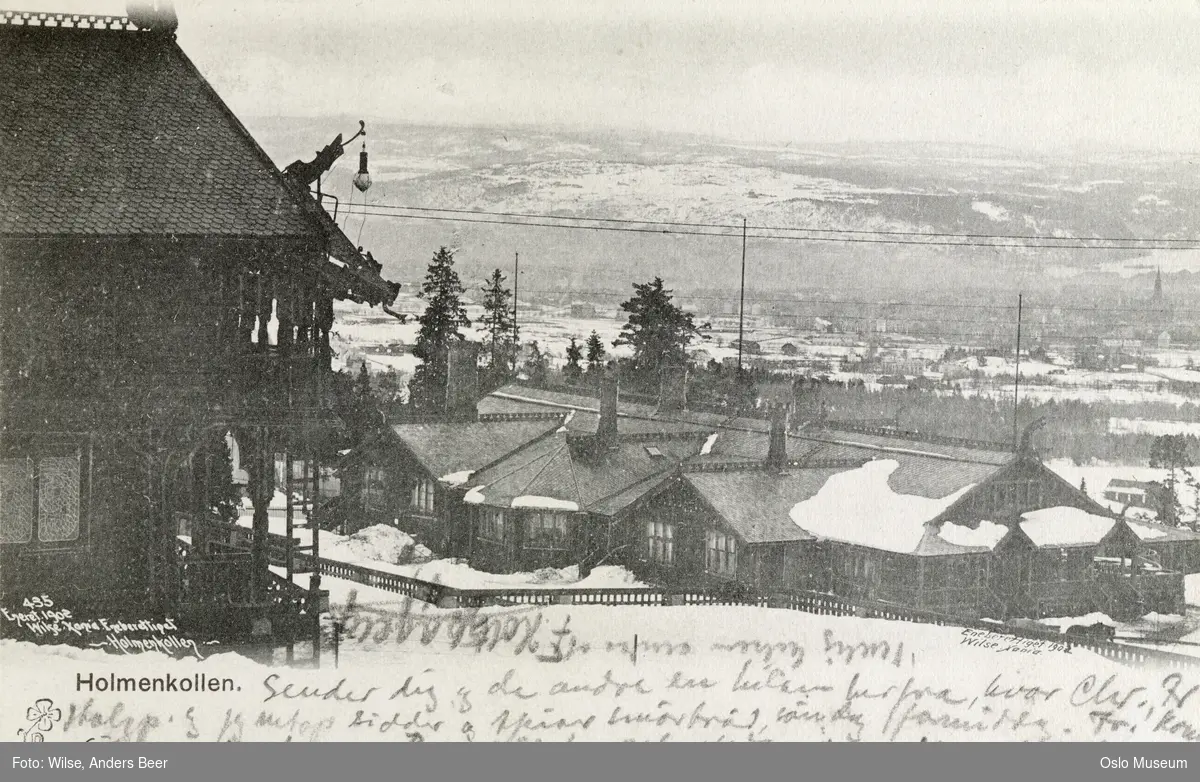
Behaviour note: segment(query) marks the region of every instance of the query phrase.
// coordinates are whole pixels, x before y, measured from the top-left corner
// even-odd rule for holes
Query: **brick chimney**
[[[453,339],[450,344],[447,358],[446,399],[445,413],[448,419],[454,421],[478,421],[477,407],[479,392],[478,368],[479,344],[474,342]]]
[[[619,391],[619,378],[615,369],[608,369],[603,375],[600,382],[600,416],[595,441],[597,446],[602,450],[616,448],[618,441],[618,413]]]
[[[658,412],[677,412],[687,409],[688,377],[688,369],[685,365],[664,367],[661,374]]]
[[[767,464],[771,469],[781,471],[785,469],[788,461],[787,446],[787,441],[789,414],[789,407],[785,404],[776,404],[770,406],[770,425]]]

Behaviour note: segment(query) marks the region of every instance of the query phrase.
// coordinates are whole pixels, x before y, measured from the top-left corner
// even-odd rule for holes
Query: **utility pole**
[[[1017,325],[1016,338],[1016,358],[1014,382],[1013,439],[1014,451],[1019,447],[1019,442],[1018,419],[1017,419],[1019,400],[1019,378],[1021,342],[1022,309],[1023,299],[1023,295],[1019,293],[1018,300]]]
[[[519,338],[519,332],[517,319],[518,315],[519,264],[519,251],[514,254],[514,280],[513,303],[513,336],[514,340],[513,351],[513,365],[512,369],[515,376],[517,372],[519,351],[517,346]]]
[[[743,223],[741,273],[739,319],[738,358],[737,366],[739,379],[742,373],[742,369],[744,344],[744,313],[746,246],[746,219],[744,218]]]

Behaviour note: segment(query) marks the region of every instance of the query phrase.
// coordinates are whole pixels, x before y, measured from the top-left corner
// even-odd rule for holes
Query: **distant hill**
[[[1077,160],[1028,156],[988,147],[908,144],[751,146],[680,135],[634,135],[525,128],[436,127],[367,123],[373,185],[367,203],[648,221],[766,225],[844,231],[912,231],[994,235],[1077,236],[1186,238],[1200,233],[1194,219],[1200,208],[1200,172],[1193,159],[1149,154],[1116,154]],[[496,266],[510,270],[514,252],[521,252],[524,289],[585,292],[628,291],[630,283],[658,274],[682,292],[722,290],[737,286],[741,239],[666,234],[563,230],[539,227],[352,216],[344,221],[347,233],[369,247],[395,279],[416,281],[438,245],[456,246],[464,277],[475,280]],[[855,291],[868,298],[901,291],[998,291],[1081,283],[1112,284],[1101,272],[1124,260],[1126,272],[1152,274],[1155,264],[1129,265],[1138,253],[917,247],[909,245],[750,240],[747,285],[755,291]],[[337,134],[357,127],[352,119],[269,119],[247,121],[280,166],[311,154]],[[325,188],[346,202],[357,157],[347,152]],[[460,215],[478,221],[504,218]],[[1191,261],[1163,271],[1189,268]]]

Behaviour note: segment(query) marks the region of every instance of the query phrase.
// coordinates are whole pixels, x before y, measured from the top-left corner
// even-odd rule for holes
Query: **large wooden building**
[[[621,402],[611,381],[597,398],[519,386],[507,386],[481,400],[475,422],[398,425],[389,435],[392,449],[376,452],[374,461],[400,489],[394,493],[399,511],[426,496],[410,487],[428,485],[437,503],[424,539],[442,554],[467,558],[476,568],[498,572],[527,571],[542,567],[620,565],[667,589],[766,594],[808,590],[958,616],[1067,616],[1099,610],[1116,617],[1182,612],[1183,574],[1200,571],[1200,534],[1115,516],[1043,465],[1027,436],[1021,449],[881,428],[823,423],[790,426],[787,406],[774,407],[769,420],[686,411],[665,398],[657,405]],[[385,511],[402,525],[403,513]]]
[[[296,610],[291,589],[268,571],[266,514],[275,454],[289,454],[305,465],[296,485],[335,459],[329,334],[337,298],[390,305],[399,287],[380,278],[380,266],[347,239],[309,192],[309,179],[281,173],[176,44],[173,26],[152,22],[137,26],[125,18],[37,14],[0,14],[0,449],[0,586],[5,600],[49,593],[58,605],[128,613],[164,612],[221,623],[233,633]],[[217,555],[201,549],[182,561],[175,542],[182,521],[210,514],[214,455],[228,431],[236,437],[257,509],[252,550]],[[324,152],[340,155],[340,138]]]

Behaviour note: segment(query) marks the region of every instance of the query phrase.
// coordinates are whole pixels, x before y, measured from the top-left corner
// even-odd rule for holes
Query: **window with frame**
[[[410,507],[414,510],[421,513],[433,513],[434,509],[434,487],[432,481],[421,479],[417,479],[412,486],[410,500]]]
[[[709,572],[718,574],[731,576],[736,574],[736,540],[733,536],[717,530],[709,529],[706,536],[706,567]]]
[[[477,535],[479,539],[503,544],[505,537],[505,517],[503,511],[480,506],[477,510]]]
[[[43,456],[37,459],[26,457],[0,459],[0,543],[10,544],[47,543],[65,543],[78,540],[80,533],[80,458],[77,454],[66,456]]]
[[[525,545],[530,548],[563,549],[567,547],[567,531],[568,525],[567,514],[559,512],[541,511],[526,511]]]
[[[364,468],[363,497],[364,505],[368,508],[383,510],[384,506],[384,498],[386,483],[386,474],[382,467],[372,465]]]
[[[674,546],[674,525],[666,522],[658,521],[646,521],[646,532],[648,548],[647,553],[650,561],[668,565],[673,564]]]

